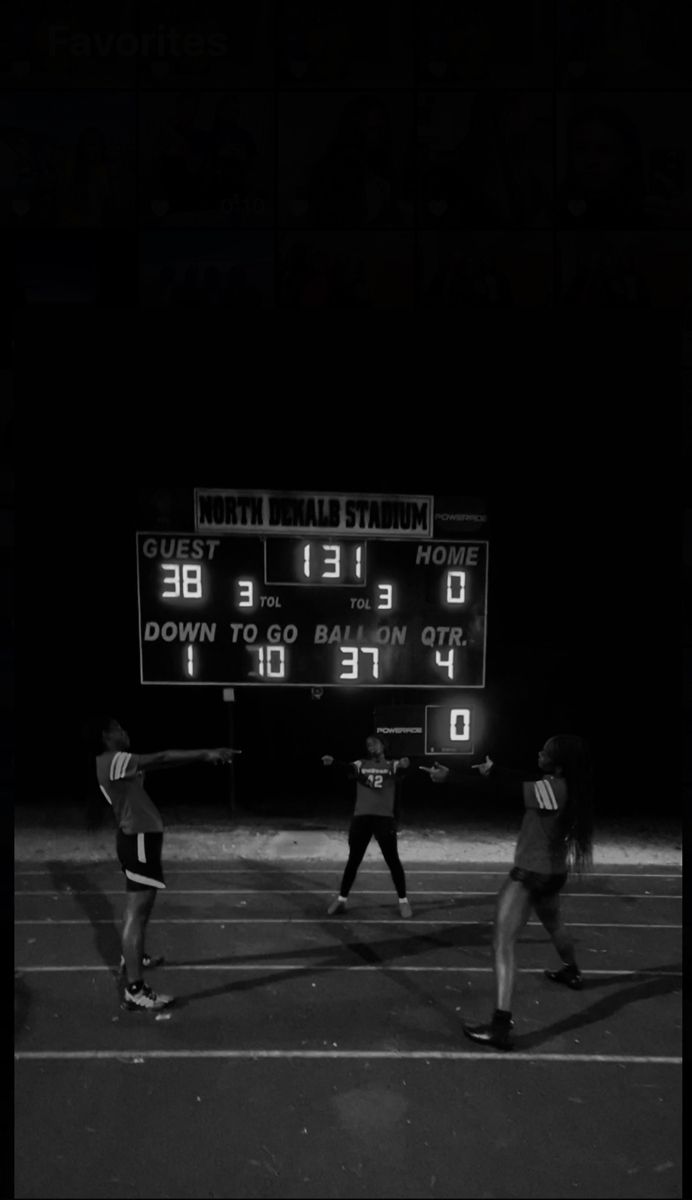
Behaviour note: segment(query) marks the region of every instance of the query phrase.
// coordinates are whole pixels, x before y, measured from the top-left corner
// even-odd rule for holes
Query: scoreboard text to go
[[[248,685],[411,687],[484,687],[488,552],[486,541],[453,542],[292,538],[137,534],[141,673],[142,683]]]

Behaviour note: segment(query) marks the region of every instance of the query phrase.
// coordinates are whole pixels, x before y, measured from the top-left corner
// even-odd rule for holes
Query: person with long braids
[[[492,773],[508,780],[524,803],[525,811],[516,847],[513,866],[497,897],[493,944],[496,991],[496,1007],[489,1024],[463,1026],[465,1035],[476,1042],[507,1050],[512,1048],[511,1032],[514,1024],[511,1009],[515,970],[515,943],[533,908],[550,937],[563,965],[558,971],[545,970],[547,978],[576,990],[582,989],[583,982],[570,935],[563,925],[560,910],[560,893],[570,873],[583,874],[592,864],[593,814],[592,772],[588,745],[580,736],[559,735],[548,739],[538,755],[539,779],[527,779],[526,774],[497,769],[490,758],[475,767],[484,778]],[[436,762],[432,768],[424,768],[434,783],[445,782],[451,772]]]

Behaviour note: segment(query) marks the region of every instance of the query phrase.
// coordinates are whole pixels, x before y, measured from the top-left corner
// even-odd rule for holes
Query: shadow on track
[[[59,861],[49,861],[46,865],[51,877],[54,889],[60,892],[69,892],[91,924],[97,954],[103,963],[109,967],[115,980],[119,982],[119,971],[118,966],[121,953],[121,929],[115,907],[108,896],[102,892],[97,879],[87,868],[79,867]],[[91,892],[96,894],[85,894]]]
[[[328,935],[331,946],[306,947],[300,950],[262,952],[257,954],[198,960],[199,965],[227,965],[236,962],[271,967],[271,963],[287,959],[304,962],[304,966],[292,971],[274,970],[251,979],[236,980],[177,997],[176,1008],[183,1008],[197,1001],[222,995],[254,990],[301,976],[314,975],[329,967],[346,965],[354,959],[368,966],[381,966],[386,974],[386,966],[407,957],[417,956],[442,947],[455,947],[461,950],[488,945],[489,927],[487,921],[477,925],[452,927],[443,934],[419,934],[412,931],[410,925],[394,914],[396,894],[392,887],[392,923],[402,930],[400,934],[368,941],[353,936],[348,916],[327,917],[325,904],[315,916],[315,926]],[[314,883],[300,872],[278,868],[273,864],[269,873],[272,882],[280,881],[291,886],[288,903],[303,918],[314,904],[313,897],[301,896],[301,883],[306,894],[314,891]],[[422,993],[413,980],[398,972],[391,976],[401,990],[409,993],[419,1005],[430,1006],[430,998]],[[258,883],[266,883],[267,869],[250,862],[247,872],[256,875]],[[440,1006],[440,1014],[456,1029],[456,1019]],[[468,906],[477,905],[477,898],[469,897]],[[433,907],[448,907],[447,901]]]
[[[557,1036],[581,1029],[614,1016],[628,1005],[656,997],[674,994],[682,990],[682,963],[647,969],[670,973],[656,977],[635,974],[624,982],[622,976],[607,976],[585,981],[585,991],[615,985],[619,989],[612,994],[601,998],[578,1012],[533,1033],[521,1034],[515,1037],[516,1050],[530,1050]],[[555,987],[546,981],[546,986]]]

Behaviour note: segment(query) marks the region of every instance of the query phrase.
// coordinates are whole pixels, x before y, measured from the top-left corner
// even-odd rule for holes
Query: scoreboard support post
[[[235,736],[235,688],[223,688],[223,699],[227,709],[228,746],[233,748]],[[229,810],[231,817],[236,815],[236,796],[237,780],[235,770],[235,761],[232,757],[228,768],[229,790]]]

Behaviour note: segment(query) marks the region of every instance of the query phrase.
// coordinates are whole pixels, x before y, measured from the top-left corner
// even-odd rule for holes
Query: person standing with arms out
[[[549,935],[564,965],[559,971],[545,971],[547,978],[577,990],[584,986],[571,939],[562,923],[559,896],[571,870],[579,874],[589,869],[592,861],[593,815],[592,771],[588,746],[582,738],[570,735],[559,735],[549,739],[537,755],[541,779],[527,779],[524,774],[496,769],[490,757],[475,767],[484,777],[493,772],[511,781],[524,804],[525,811],[517,843],[513,866],[497,897],[493,944],[496,990],[496,1008],[489,1024],[463,1027],[465,1035],[474,1041],[506,1050],[511,1049],[512,1014],[511,1009],[515,970],[515,943],[533,908]],[[434,783],[445,782],[450,773],[448,769],[437,763],[431,768],[424,768]]]
[[[356,781],[356,804],[349,830],[349,857],[344,871],[338,896],[327,909],[330,916],[345,912],[348,896],[370,840],[374,836],[390,871],[399,899],[400,914],[404,918],[411,918],[412,912],[406,893],[405,874],[399,857],[397,843],[398,798],[397,791],[397,776],[410,766],[410,759],[390,760],[386,758],[384,744],[376,734],[366,738],[367,758],[347,763],[337,762],[329,755],[322,756],[323,765],[346,769],[348,777]]]
[[[164,751],[152,754],[134,754],[130,752],[130,737],[117,720],[107,717],[97,722],[97,743],[96,772],[100,790],[112,808],[117,824],[117,854],[126,880],[127,898],[123,928],[121,968],[125,970],[125,987],[122,1007],[129,1011],[158,1011],[173,1003],[174,997],[156,993],[143,982],[143,969],[160,965],[163,959],[150,957],[144,950],[145,933],[158,890],[165,888],[161,859],[164,826],[160,814],[144,788],[144,772],[202,762],[216,764],[228,763],[238,751],[227,749],[179,751]]]

